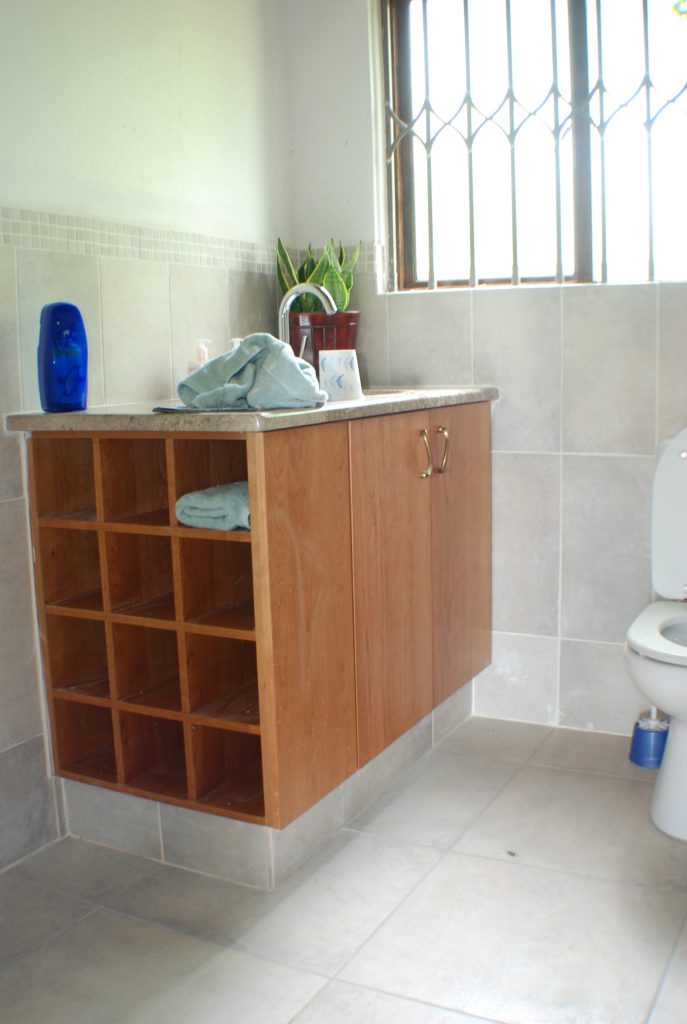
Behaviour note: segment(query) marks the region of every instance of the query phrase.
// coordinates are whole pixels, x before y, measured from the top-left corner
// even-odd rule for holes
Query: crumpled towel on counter
[[[244,338],[236,348],[209,361],[180,382],[177,387],[178,396],[188,408],[203,410],[227,410],[301,408],[323,405],[327,399],[327,394],[319,388],[315,369],[304,360],[296,357],[290,346],[266,333],[255,333]]]
[[[199,528],[223,530],[250,529],[250,510],[247,481],[240,481],[232,483],[216,486],[182,495],[177,501],[175,509],[177,518],[184,525]]]

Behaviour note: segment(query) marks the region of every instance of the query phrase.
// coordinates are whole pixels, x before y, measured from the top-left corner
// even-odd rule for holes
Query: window
[[[687,18],[684,3],[671,0],[383,0],[387,103],[386,110],[390,245],[397,288],[494,282],[557,281],[639,281],[687,279]]]

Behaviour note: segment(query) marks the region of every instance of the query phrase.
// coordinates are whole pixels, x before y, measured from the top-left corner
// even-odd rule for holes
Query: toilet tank
[[[666,599],[679,600],[687,599],[687,427],[668,443],[661,455],[654,479],[652,513],[652,584],[657,594]]]

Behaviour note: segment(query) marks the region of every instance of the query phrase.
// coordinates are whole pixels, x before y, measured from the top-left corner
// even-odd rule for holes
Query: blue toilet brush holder
[[[661,764],[668,734],[669,722],[666,718],[659,717],[656,709],[652,708],[651,711],[641,716],[635,724],[632,737],[629,759],[634,763],[642,767],[653,768],[659,768]]]

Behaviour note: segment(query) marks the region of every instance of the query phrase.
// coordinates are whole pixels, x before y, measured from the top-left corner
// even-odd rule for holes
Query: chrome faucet
[[[330,316],[337,311],[336,303],[329,291],[321,285],[304,282],[294,286],[285,293],[279,308],[279,337],[281,341],[290,344],[289,312],[292,304],[300,294],[310,294],[317,298],[322,304],[326,313]],[[298,356],[302,357],[305,346],[305,338]]]

